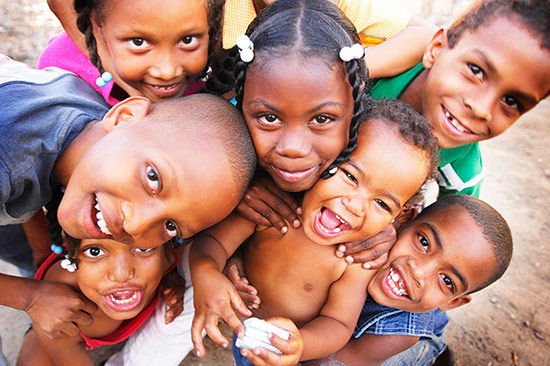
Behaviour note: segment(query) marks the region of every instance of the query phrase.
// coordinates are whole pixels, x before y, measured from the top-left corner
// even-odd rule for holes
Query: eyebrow
[[[393,201],[395,205],[399,208],[403,207],[402,206],[398,199],[390,193],[386,192],[383,195]],[[365,176],[365,174],[363,170],[350,158],[347,162],[348,163],[352,166],[364,176]]]
[[[477,49],[473,51],[485,64],[488,70],[493,74],[497,74],[497,71],[493,63],[487,55],[486,53],[481,50]],[[538,100],[534,96],[526,94],[520,91],[514,91],[510,93],[510,94],[523,100],[533,105],[537,104]]]
[[[435,239],[436,244],[439,249],[443,251],[443,246],[439,236],[435,227],[431,223],[427,222],[425,224],[429,228],[432,233],[432,234]],[[456,267],[451,264],[450,265],[451,271],[452,271],[455,276],[456,276],[466,289],[470,288],[469,287],[469,283],[467,279],[456,269]]]
[[[332,106],[342,108],[346,107],[341,103],[332,101],[327,101],[306,111],[306,113],[312,113],[324,108]],[[278,114],[282,114],[282,111],[261,98],[256,98],[258,99],[253,99],[248,103],[251,104],[260,104],[272,110]]]

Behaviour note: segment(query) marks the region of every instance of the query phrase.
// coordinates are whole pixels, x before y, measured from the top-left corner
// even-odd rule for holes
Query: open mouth
[[[465,127],[452,115],[451,115],[449,111],[443,107],[444,114],[447,119],[448,122],[458,131],[462,133],[465,133],[472,134],[473,132]]]
[[[317,213],[314,226],[316,230],[320,235],[328,238],[337,236],[351,229],[351,226],[343,219],[335,213],[329,209],[324,207]]]
[[[396,296],[407,297],[408,297],[408,294],[405,288],[405,284],[400,274],[392,269],[394,268],[392,267],[391,266],[388,274],[386,278],[389,286],[391,290]]]
[[[146,83],[146,85],[150,87],[152,90],[157,96],[165,98],[174,96],[179,93],[183,86],[184,80],[180,81],[180,82],[168,85],[158,85],[150,84]]]
[[[119,312],[132,310],[137,307],[140,303],[143,295],[143,291],[133,290],[124,290],[120,291],[116,291],[107,295],[103,296],[104,299],[108,306],[114,310]]]
[[[101,208],[98,202],[97,197],[95,197],[94,200],[94,204],[93,208],[96,210],[93,210],[92,214],[95,219],[94,221],[100,232],[107,235],[112,235],[110,231],[107,226],[107,224],[101,211]]]

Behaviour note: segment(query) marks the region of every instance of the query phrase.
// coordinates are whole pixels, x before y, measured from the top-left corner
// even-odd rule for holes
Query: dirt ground
[[[475,295],[471,304],[449,312],[451,322],[446,330],[445,339],[455,353],[457,365],[550,365],[550,291],[547,284],[550,279],[550,253],[548,239],[550,235],[550,219],[547,211],[550,207],[550,158],[549,154],[550,138],[550,100],[545,100],[536,108],[524,116],[504,136],[482,143],[486,177],[481,197],[499,210],[508,221],[514,234],[515,246],[514,256],[509,269],[502,279],[487,289]],[[48,9],[45,1],[35,0],[0,0],[0,52],[35,67],[37,56],[49,38],[60,30],[59,25]],[[4,352],[10,362],[14,364],[21,338],[28,326],[28,319],[24,313],[0,306],[0,334],[2,338]],[[440,25],[446,24],[469,1],[451,0],[402,1],[406,7]],[[231,365],[230,352],[210,344],[206,359],[199,360],[190,354],[181,365]],[[14,268],[0,261],[0,273],[15,273]]]

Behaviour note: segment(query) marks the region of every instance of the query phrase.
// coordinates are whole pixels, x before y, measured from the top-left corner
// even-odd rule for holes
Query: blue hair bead
[[[104,87],[108,81],[109,83],[113,78],[111,73],[109,72],[104,72],[101,76],[96,79],[96,85],[99,87]]]
[[[54,253],[59,255],[60,254],[63,252],[63,248],[61,246],[54,244],[52,244],[50,248]]]

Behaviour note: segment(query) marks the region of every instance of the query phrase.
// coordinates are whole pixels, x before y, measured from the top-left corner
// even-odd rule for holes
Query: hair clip
[[[339,55],[340,59],[345,62],[351,61],[353,59],[360,59],[364,57],[365,52],[364,48],[361,44],[357,43],[351,46],[345,46],[340,50]]]
[[[52,244],[50,248],[52,251],[53,252],[58,255],[62,254],[63,250],[62,246],[56,245],[57,244]]]
[[[239,49],[239,51],[240,57],[243,62],[248,63],[252,61],[254,57],[254,45],[253,43],[247,35],[240,35],[237,39],[236,44]]]
[[[60,262],[61,267],[69,272],[75,272],[78,268],[76,263],[72,260],[68,258],[68,255],[66,255],[64,259]]]
[[[108,81],[109,83],[113,78],[111,73],[109,72],[103,72],[103,74],[99,77],[96,80],[96,85],[99,87],[104,87]]]
[[[201,81],[206,82],[207,82],[210,76],[213,71],[211,67],[209,65],[203,77],[200,78]]]

